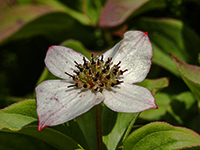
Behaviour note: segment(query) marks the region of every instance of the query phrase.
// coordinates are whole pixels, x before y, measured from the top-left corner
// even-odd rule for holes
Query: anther
[[[94,78],[93,81],[96,82],[99,80],[96,78]]]
[[[83,58],[84,63],[85,65],[87,61],[86,60],[84,56]]]
[[[99,67],[100,63],[99,58],[97,61],[97,64]]]
[[[111,85],[113,88],[115,85],[115,83],[112,82]]]
[[[110,68],[109,64],[108,66],[105,67],[106,70],[109,70]]]
[[[84,84],[83,87],[86,88],[89,86],[86,84]]]
[[[76,83],[75,86],[78,87],[79,85],[80,84]]]
[[[106,69],[104,69],[103,68],[102,73],[106,73]]]
[[[113,71],[113,75],[115,75],[116,77],[117,73],[116,71],[115,71]]]
[[[103,82],[98,86],[103,87],[104,85],[104,83]]]
[[[128,69],[123,70],[125,71],[120,70],[120,74],[123,75],[124,72],[128,71]]]
[[[94,91],[98,91],[98,87],[97,86],[94,90]]]
[[[119,83],[123,83],[123,81],[116,80],[116,85],[121,84]]]
[[[94,76],[97,78],[100,76],[99,73],[99,72]]]
[[[109,80],[110,79],[110,75],[107,75],[106,78],[107,79]]]
[[[101,61],[102,63],[103,61],[103,56],[102,54]]]

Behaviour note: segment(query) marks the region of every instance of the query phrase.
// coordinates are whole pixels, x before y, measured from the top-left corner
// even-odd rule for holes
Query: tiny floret
[[[150,70],[152,55],[152,47],[146,32],[138,31],[129,31],[124,34],[124,38],[112,48],[100,56],[95,56],[92,54],[90,60],[81,54],[69,48],[61,46],[51,46],[47,52],[45,60],[46,66],[50,72],[62,80],[48,80],[43,82],[36,87],[37,111],[39,119],[39,125],[38,129],[39,131],[48,126],[52,126],[64,123],[78,116],[92,108],[94,106],[104,102],[105,105],[114,111],[130,113],[140,112],[152,108],[157,108],[154,98],[149,90],[143,87],[138,86],[133,84],[143,81]]]

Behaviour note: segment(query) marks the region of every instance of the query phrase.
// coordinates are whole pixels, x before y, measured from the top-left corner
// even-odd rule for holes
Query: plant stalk
[[[95,106],[95,112],[96,124],[96,128],[97,142],[97,146],[98,150],[103,150],[103,144],[102,137],[102,133],[101,118],[101,103]]]

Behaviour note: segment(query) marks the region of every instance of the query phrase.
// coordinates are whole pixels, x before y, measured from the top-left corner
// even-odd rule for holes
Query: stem
[[[126,131],[123,138],[122,142],[124,142],[124,141],[128,136],[133,126],[137,119],[140,114],[140,112],[136,114],[136,115],[131,122]]]
[[[102,137],[102,133],[101,118],[101,103],[95,106],[95,112],[96,124],[96,128],[97,142],[97,146],[98,150],[103,150],[103,144]]]

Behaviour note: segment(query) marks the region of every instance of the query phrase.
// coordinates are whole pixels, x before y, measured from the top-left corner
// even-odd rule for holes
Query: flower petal
[[[74,61],[75,61],[82,64],[83,62],[83,57],[86,57],[80,53],[77,52],[69,48],[67,48],[63,46],[51,46],[48,50],[46,55],[45,62],[46,65],[49,71],[56,76],[63,79],[69,79],[69,75],[68,77],[65,73],[66,72],[70,74],[73,74],[73,70],[75,70],[76,69]],[[88,60],[87,57],[86,60]]]
[[[57,80],[47,80],[49,81],[45,81],[36,87],[37,107],[37,112],[39,119],[39,125],[38,129],[39,131],[43,129],[43,128],[47,126],[51,126],[61,124],[70,120],[78,116],[87,111],[95,105],[101,103],[104,98],[102,94],[100,92],[96,93],[94,93],[90,90],[86,90],[84,91],[80,89],[75,89],[74,87],[68,88],[66,87],[73,84],[70,83],[65,81]]]
[[[143,87],[131,84],[125,84],[123,83],[116,87],[109,90],[104,90],[103,93],[104,97],[105,95],[105,99],[104,101],[105,105],[114,111],[120,112],[124,112],[131,113],[139,112],[152,108],[157,108],[157,105],[155,104],[155,100],[149,90]]]
[[[121,61],[121,69],[123,70],[128,69],[128,71],[124,73],[124,81],[133,83],[140,82],[145,78],[149,71],[151,64],[152,54],[153,56],[152,46],[148,37],[147,33],[140,31],[129,31],[124,34],[124,39],[121,41],[114,47],[108,51],[103,54],[105,59],[109,57],[112,57],[113,63],[116,64],[120,61]]]

